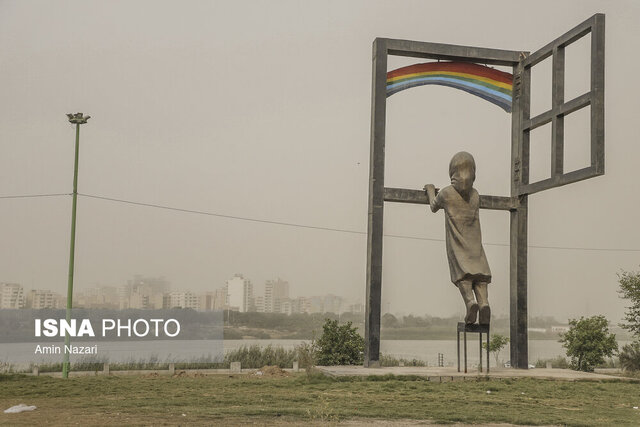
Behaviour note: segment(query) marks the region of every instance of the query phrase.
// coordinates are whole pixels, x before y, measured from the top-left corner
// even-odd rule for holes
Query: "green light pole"
[[[76,125],[75,154],[73,188],[72,215],[71,230],[69,263],[68,284],[67,294],[66,315],[67,322],[69,322],[71,317],[73,290],[74,265],[75,249],[76,216],[77,198],[78,170],[79,154],[79,141],[80,125],[86,123],[90,116],[84,116],[80,112],[75,114],[67,114],[69,122]],[[67,349],[70,343],[69,333],[65,333],[65,347],[63,363],[63,370],[62,374],[63,378],[68,378],[70,364]]]

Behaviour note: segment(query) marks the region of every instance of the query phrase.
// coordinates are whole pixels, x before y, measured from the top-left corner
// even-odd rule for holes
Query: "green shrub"
[[[618,349],[617,343],[614,334],[610,334],[608,329],[609,323],[605,317],[600,315],[586,318],[574,319],[569,320],[570,327],[569,331],[561,335],[560,341],[566,349],[566,353],[571,359],[571,369],[592,372],[597,365],[598,366],[605,362],[605,357],[611,357]]]
[[[262,349],[259,345],[253,345],[251,346],[244,346],[226,353],[224,362],[225,366],[231,362],[241,362],[242,368],[260,368],[267,365],[271,366],[276,365],[282,368],[290,368],[297,359],[297,351],[294,349],[286,350],[282,347],[274,347],[270,345]]]
[[[323,333],[317,342],[317,363],[324,366],[335,365],[353,365],[363,363],[364,341],[363,337],[358,334],[357,328],[353,327],[351,322],[341,325],[339,325],[337,320],[326,319],[323,329]]]
[[[380,366],[385,367],[389,367],[400,366],[400,363],[403,363],[404,366],[421,367],[428,366],[425,362],[421,360],[415,359],[396,358],[392,356],[383,354],[381,352],[380,357]]]
[[[304,342],[297,346],[295,349],[297,353],[297,359],[299,363],[299,368],[303,368],[308,369],[312,368],[316,365],[317,349],[315,339],[310,342]]]

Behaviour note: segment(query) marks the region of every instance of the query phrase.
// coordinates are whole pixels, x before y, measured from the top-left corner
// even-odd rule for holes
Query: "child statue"
[[[479,312],[479,323],[487,326],[490,322],[491,313],[488,301],[488,285],[491,280],[491,273],[482,244],[479,217],[479,194],[473,187],[476,169],[474,158],[468,152],[459,152],[453,156],[449,166],[449,173],[452,184],[437,192],[434,185],[429,184],[424,187],[432,212],[436,212],[442,208],[445,212],[446,248],[451,277],[451,281],[458,287],[466,307],[465,324],[475,324]]]

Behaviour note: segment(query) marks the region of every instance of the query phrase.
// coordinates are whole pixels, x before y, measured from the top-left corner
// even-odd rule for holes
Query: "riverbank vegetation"
[[[317,347],[315,342],[304,342],[291,349],[270,345],[263,347],[258,345],[242,346],[236,349],[226,352],[222,361],[217,361],[208,357],[193,359],[187,362],[174,363],[175,370],[194,369],[229,369],[232,362],[240,362],[243,369],[258,369],[264,366],[277,366],[281,368],[292,368],[294,361],[298,362],[299,368],[304,369],[318,364],[317,355]],[[144,359],[133,359],[123,362],[109,363],[109,371],[156,370],[168,370],[171,360],[163,360],[156,357],[151,357]],[[88,356],[71,362],[71,372],[83,371],[102,372],[104,368],[104,361]],[[416,359],[399,358],[386,354],[381,354],[380,365],[387,367],[396,366],[426,366],[426,362]],[[5,364],[4,366],[0,365],[0,372],[21,373],[32,373],[33,365],[18,367]],[[38,371],[42,373],[61,372],[63,363],[38,364]]]

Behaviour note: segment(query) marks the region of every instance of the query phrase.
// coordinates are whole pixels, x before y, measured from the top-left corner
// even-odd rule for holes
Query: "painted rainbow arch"
[[[387,73],[387,83],[386,88],[388,97],[398,92],[414,87],[433,84],[451,87],[462,90],[486,100],[496,105],[510,113],[512,108],[513,75],[505,72],[474,63],[454,62],[428,62],[400,68]]]

